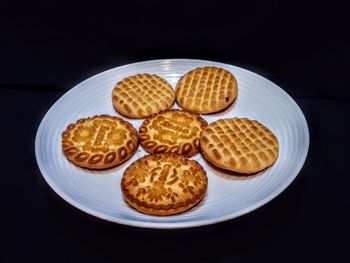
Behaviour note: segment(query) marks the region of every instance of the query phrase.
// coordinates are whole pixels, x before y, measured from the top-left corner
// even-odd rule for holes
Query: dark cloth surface
[[[348,137],[350,133],[348,121],[350,111],[348,75],[350,57],[349,20],[345,6],[337,3],[298,3],[290,1],[240,2],[227,1],[203,2],[168,2],[165,8],[158,8],[162,3],[157,1],[139,2],[130,1],[108,5],[96,2],[92,5],[87,3],[39,2],[3,2],[1,8],[0,75],[1,145],[2,183],[1,198],[3,207],[0,228],[2,242],[0,262],[158,262],[162,261],[179,262],[350,262],[350,180],[348,169],[350,158]],[[244,216],[218,224],[199,228],[179,230],[158,230],[134,228],[106,222],[86,214],[66,203],[49,187],[41,175],[36,163],[34,149],[35,134],[42,118],[55,101],[74,85],[95,74],[112,67],[145,60],[162,58],[191,58],[212,60],[236,65],[253,71],[273,81],[292,96],[305,114],[310,130],[310,147],[305,165],[296,179],[284,192],[264,206]]]

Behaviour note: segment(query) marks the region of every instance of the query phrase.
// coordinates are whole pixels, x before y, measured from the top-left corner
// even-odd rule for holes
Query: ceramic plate
[[[306,120],[301,110],[292,98],[278,86],[267,79],[252,72],[232,65],[208,61],[183,59],[168,59],[142,62],[114,68],[94,76],[80,83],[66,93],[52,106],[43,119],[38,129],[35,144],[35,151],[38,165],[44,178],[53,190],[70,204],[87,213],[106,220],[122,224],[140,227],[159,228],[182,228],[206,225],[220,222],[234,218],[249,212],[267,203],[279,194],[295,179],[302,167],[307,155],[309,144],[309,134]],[[147,154],[140,145],[133,157],[118,167],[103,171],[92,171],[80,168],[68,161],[62,153],[61,144],[61,134],[69,124],[81,118],[103,114],[119,116],[131,122],[137,130],[140,126],[143,120],[134,120],[123,117],[114,110],[111,99],[111,93],[114,86],[122,78],[139,73],[154,73],[168,80],[174,88],[181,75],[199,66],[216,66],[224,68],[234,74],[238,81],[238,96],[234,104],[224,111],[217,114],[201,115],[210,123],[221,118],[244,117],[257,120],[270,128],[276,136],[280,145],[279,157],[274,165],[257,175],[246,177],[238,177],[217,169],[205,161],[200,153],[190,159],[196,159],[206,170],[208,177],[208,190],[206,195],[199,205],[184,213],[165,217],[146,215],[138,212],[127,205],[122,196],[120,182],[124,171],[132,162]],[[176,104],[172,108],[179,108]]]

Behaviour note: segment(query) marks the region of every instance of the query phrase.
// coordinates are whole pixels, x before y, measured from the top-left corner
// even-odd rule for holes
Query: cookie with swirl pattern
[[[138,144],[138,134],[134,127],[128,122],[118,117],[104,115],[79,119],[76,123],[70,124],[62,134],[62,150],[67,159],[79,166],[91,169],[106,169],[117,165],[129,159],[136,151]]]
[[[180,155],[168,154],[158,154],[154,155],[149,155],[137,160],[126,169],[121,180],[121,186],[124,198],[129,205],[140,212],[153,215],[163,216],[181,213],[197,205],[203,198],[207,190],[208,180],[206,173],[200,164],[193,160],[190,160]]]
[[[139,130],[141,144],[145,150],[152,154],[163,153],[169,153],[182,155],[189,158],[199,152],[200,145],[199,141],[203,130],[207,125],[207,123],[200,115],[182,110],[174,109],[170,109],[151,116],[144,121]]]

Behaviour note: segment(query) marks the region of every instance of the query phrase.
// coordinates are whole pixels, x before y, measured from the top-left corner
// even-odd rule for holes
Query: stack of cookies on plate
[[[188,158],[201,152],[207,161],[219,168],[243,174],[256,173],[272,165],[278,157],[279,145],[275,135],[266,127],[257,121],[243,118],[220,119],[210,124],[199,114],[211,114],[224,110],[234,102],[238,93],[238,83],[233,74],[223,68],[213,67],[199,67],[182,76],[177,83],[175,91],[166,80],[154,74],[145,73],[126,77],[117,83],[112,92],[113,107],[123,116],[134,119],[145,119],[137,132],[130,122],[118,117],[105,115],[84,118],[69,126],[62,134],[62,150],[68,160],[79,166],[90,169],[105,169],[119,165],[134,156],[139,143],[150,154],[137,160],[126,168],[120,183],[124,198],[130,206],[143,213],[155,215],[172,215],[188,210],[200,202],[207,192],[208,180],[206,172],[199,163]],[[175,100],[182,109],[171,109]]]

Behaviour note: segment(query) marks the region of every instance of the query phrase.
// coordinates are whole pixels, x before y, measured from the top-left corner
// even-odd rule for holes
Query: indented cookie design
[[[159,153],[170,153],[182,155],[188,157],[195,155],[199,150],[200,146],[199,142],[203,129],[207,126],[207,122],[197,114],[181,110],[172,109],[170,110],[163,111],[148,118],[144,121],[139,130],[141,144],[145,150],[152,154]]]
[[[62,149],[65,156],[76,165],[92,169],[103,169],[115,166],[129,159],[136,151],[138,144],[138,135],[136,130],[130,123],[125,121],[120,118],[104,115],[85,118],[79,120],[75,123],[68,126],[66,130],[62,134]]]
[[[206,129],[203,131],[200,143],[202,153],[206,159],[218,167],[236,172],[249,174],[260,171],[274,164],[278,156],[279,148],[279,144],[274,134],[266,127],[257,121],[244,118],[234,118],[230,119],[222,119],[208,125]]]
[[[151,115],[170,108],[174,102],[175,98],[174,91],[171,85],[164,79],[154,74],[149,74],[145,73],[135,75],[125,78],[116,84],[112,92],[112,100],[114,108],[121,114],[131,118],[145,118]]]
[[[146,156],[132,163],[125,171],[121,182],[121,186],[124,197],[128,204],[143,213],[155,215],[167,215],[176,214],[188,210],[197,204],[204,196],[207,190],[208,181],[205,170],[195,161],[187,159],[181,155],[161,154]]]
[[[181,107],[189,111],[204,114],[216,112],[224,109],[231,105],[237,96],[238,90],[238,84],[236,78],[228,71],[224,69],[216,67],[201,67],[193,70],[181,77],[177,84],[175,93],[176,95],[176,100]]]

